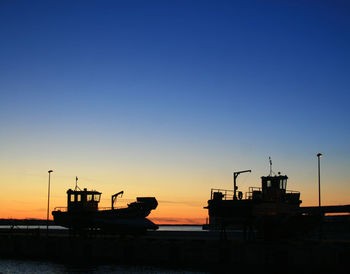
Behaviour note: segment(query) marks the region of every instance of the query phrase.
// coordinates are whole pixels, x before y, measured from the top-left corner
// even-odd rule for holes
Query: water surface
[[[205,273],[207,272],[202,272],[187,270],[177,270],[159,267],[147,266],[138,266],[116,265],[109,264],[107,265],[83,265],[61,264],[51,262],[41,261],[26,260],[10,259],[0,259],[0,273],[8,274],[17,273],[37,274],[38,273],[106,273],[149,273],[153,274],[160,273],[179,274],[181,273],[196,274]]]

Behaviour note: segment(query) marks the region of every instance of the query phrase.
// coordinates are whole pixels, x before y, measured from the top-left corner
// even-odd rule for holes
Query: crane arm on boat
[[[111,201],[111,206],[112,210],[114,209],[114,205],[116,201],[118,196],[120,195],[122,198],[122,196],[124,192],[125,191],[121,191],[117,193],[113,195],[112,194]]]
[[[236,180],[239,174],[249,172],[251,172],[251,170],[243,170],[245,171],[241,171],[235,172],[233,173],[234,181],[234,200],[237,200],[237,191],[238,187],[236,185]]]

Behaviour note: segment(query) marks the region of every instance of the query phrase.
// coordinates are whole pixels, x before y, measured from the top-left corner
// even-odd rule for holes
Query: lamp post
[[[53,171],[54,170],[49,170],[48,172],[49,176],[48,181],[48,198],[47,213],[47,237],[48,235],[49,219],[49,210],[50,194],[50,176]]]
[[[318,160],[318,186],[319,202],[319,207],[321,207],[321,196],[320,181],[320,159],[323,155],[320,153],[317,154]]]

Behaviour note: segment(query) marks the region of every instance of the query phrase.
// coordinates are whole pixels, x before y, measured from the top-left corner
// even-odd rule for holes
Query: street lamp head
[[[49,174],[53,172],[53,170],[49,170],[48,172]]]
[[[323,155],[320,153],[318,153],[317,156],[319,158],[321,158]]]

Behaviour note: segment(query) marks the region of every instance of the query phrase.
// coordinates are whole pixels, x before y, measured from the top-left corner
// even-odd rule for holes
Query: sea
[[[208,272],[198,271],[190,269],[173,269],[164,267],[146,266],[115,265],[111,264],[97,265],[83,264],[85,265],[77,264],[67,264],[45,261],[41,261],[18,259],[8,259],[0,258],[0,273],[23,273],[30,274],[45,273],[49,274],[54,273],[116,273],[123,273],[127,274],[132,273],[165,273],[174,274],[187,273],[191,274],[202,273],[210,273]],[[183,226],[175,225],[160,225],[158,231],[202,231],[202,227],[194,225],[195,226],[187,225]],[[46,226],[34,226],[37,228],[46,229]],[[61,227],[52,226],[51,229],[60,229]],[[27,226],[19,226],[19,228],[27,228]]]
[[[63,264],[56,263],[44,261],[27,260],[9,259],[0,259],[0,273],[24,273],[29,274],[46,273],[50,274],[67,273],[123,273],[127,274],[132,273],[165,273],[174,274],[187,273],[191,274],[202,273],[210,273],[208,272],[200,272],[189,269],[172,269],[164,267],[144,266],[113,265],[112,264],[102,265],[85,265]]]

